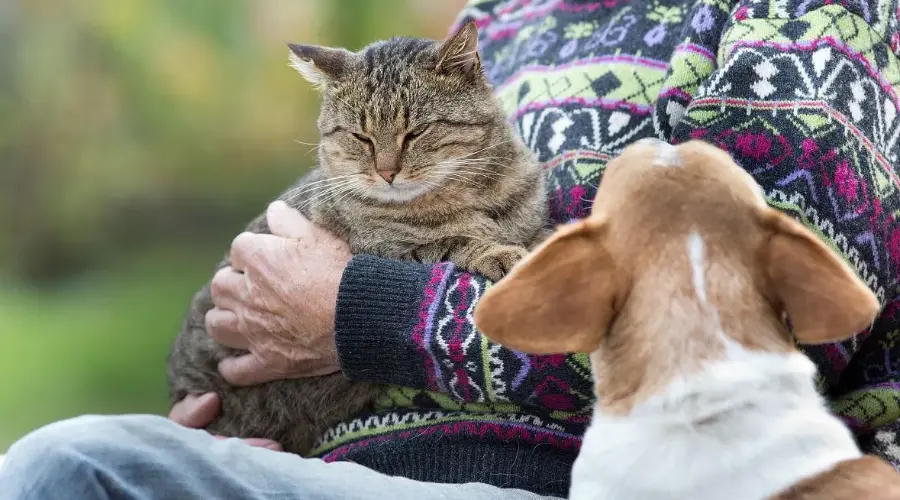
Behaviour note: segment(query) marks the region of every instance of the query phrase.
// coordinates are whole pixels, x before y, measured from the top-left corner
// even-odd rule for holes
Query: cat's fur
[[[470,22],[443,43],[405,37],[374,43],[358,53],[321,47],[291,45],[291,65],[321,90],[319,166],[281,197],[316,223],[349,243],[352,252],[431,263],[446,260],[497,281],[546,233],[547,216],[542,173],[536,161],[508,123],[483,74],[477,50],[477,29]],[[222,398],[222,414],[207,428],[212,432],[239,437],[263,437],[279,441],[287,451],[305,455],[326,429],[364,410],[378,393],[378,385],[350,381],[341,374],[309,379],[279,381],[246,388],[231,387],[218,375],[217,362],[238,352],[215,344],[205,331],[204,316],[212,307],[209,283],[194,297],[191,309],[170,357],[169,378],[173,403],[190,393],[217,392]],[[249,232],[269,232],[263,215],[248,225]]]

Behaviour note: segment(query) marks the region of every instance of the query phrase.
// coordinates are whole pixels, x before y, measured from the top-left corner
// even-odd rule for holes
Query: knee
[[[156,441],[156,435],[161,433],[166,425],[173,425],[162,417],[136,415],[132,416],[82,416],[50,424],[31,433],[14,444],[8,451],[4,468],[33,471],[48,470],[60,474],[88,467],[123,465],[131,463],[149,445]]]

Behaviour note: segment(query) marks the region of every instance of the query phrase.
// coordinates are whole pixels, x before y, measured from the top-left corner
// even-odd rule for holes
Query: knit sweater
[[[821,388],[835,411],[856,433],[863,450],[900,463],[900,272],[900,179],[898,175],[900,14],[896,0],[504,0],[472,0],[458,20],[475,19],[480,29],[480,48],[485,71],[523,140],[535,151],[547,175],[551,217],[560,224],[586,216],[608,160],[637,139],[654,136],[677,144],[698,137],[724,149],[762,185],[770,204],[801,221],[844,258],[878,296],[885,308],[872,328],[844,342],[805,349],[820,369]],[[357,255],[343,275],[337,307],[337,346],[343,371],[350,379],[388,384],[372,413],[338,426],[321,439],[315,452],[326,460],[351,460],[388,474],[439,482],[481,482],[561,496],[567,493],[570,470],[592,409],[592,386],[587,355],[530,356],[503,348],[483,337],[473,326],[473,308],[490,283],[449,263],[426,265]]]

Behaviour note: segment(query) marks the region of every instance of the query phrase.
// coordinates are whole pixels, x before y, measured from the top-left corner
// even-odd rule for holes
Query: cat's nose
[[[377,153],[375,164],[375,170],[388,184],[392,184],[396,175],[400,170],[398,162],[398,153],[393,150],[382,150]]]
[[[378,173],[388,184],[392,184],[397,173],[397,170],[384,170],[382,171],[378,171]]]

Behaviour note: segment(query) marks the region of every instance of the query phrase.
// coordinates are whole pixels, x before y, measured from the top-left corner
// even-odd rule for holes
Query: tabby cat
[[[357,52],[316,46],[290,45],[290,65],[321,91],[322,102],[319,120],[318,167],[280,197],[316,223],[348,242],[352,252],[431,263],[447,260],[497,281],[546,234],[547,216],[542,173],[531,151],[523,144],[509,124],[482,71],[475,24],[469,22],[443,43],[413,38],[397,38],[372,44]],[[217,362],[240,352],[215,344],[205,331],[204,316],[212,307],[209,283],[196,296],[169,359],[170,394],[174,403],[189,393],[218,392],[222,401],[221,415],[206,429],[225,436],[270,438],[281,443],[286,451],[304,455],[328,428],[366,409],[378,393],[378,385],[350,381],[340,374],[308,379],[278,381],[252,387],[231,387],[218,375]],[[263,215],[249,225],[248,232],[269,232]]]

